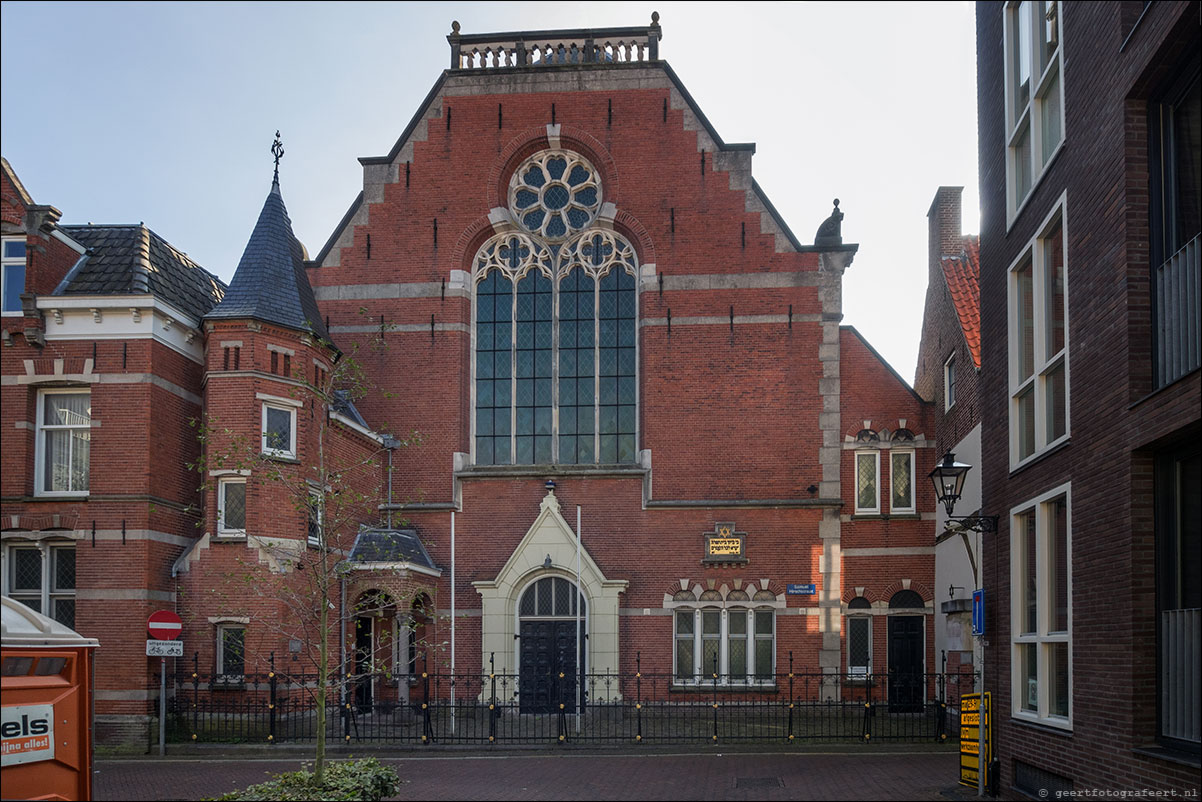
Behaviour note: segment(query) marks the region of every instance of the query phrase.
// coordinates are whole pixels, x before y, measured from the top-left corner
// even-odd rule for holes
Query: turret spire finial
[[[279,164],[281,159],[285,152],[282,143],[279,130],[277,130],[271,150],[274,156],[274,169],[273,184],[278,184],[279,174]]]

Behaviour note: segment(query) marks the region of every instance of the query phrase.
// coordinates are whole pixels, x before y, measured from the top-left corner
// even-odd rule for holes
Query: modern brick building
[[[769,695],[789,670],[824,676],[826,698],[863,692],[870,674],[883,698],[905,710],[935,700],[935,673],[934,498],[925,476],[936,459],[931,408],[842,318],[841,280],[858,246],[842,242],[838,204],[810,243],[796,236],[751,177],[754,145],[724,143],[659,52],[660,27],[465,35],[453,26],[450,63],[387,155],[363,158],[364,188],[312,260],[294,238],[276,182],[227,293],[215,282],[205,308],[158,317],[153,336],[186,338],[185,376],[157,381],[152,367],[137,367],[152,395],[167,380],[191,405],[154,416],[142,401],[102,408],[100,391],[126,379],[93,381],[96,406],[90,479],[64,499],[35,483],[46,461],[34,449],[54,435],[35,414],[48,393],[27,374],[73,388],[118,369],[119,341],[103,342],[88,369],[89,331],[56,342],[54,309],[100,309],[92,298],[70,307],[29,263],[27,313],[8,331],[4,352],[5,461],[4,536],[8,550],[32,549],[50,512],[72,515],[53,530],[79,554],[77,625],[102,641],[97,665],[119,660],[135,677],[121,699],[149,699],[141,620],[152,601],[176,605],[209,690],[236,694],[241,676],[308,649],[280,625],[290,623],[289,591],[303,585],[329,536],[349,536],[345,596],[331,597],[351,672],[385,669],[394,679],[422,667],[517,674],[524,708],[549,702],[543,678],[555,672],[661,676],[664,693],[697,695],[716,673],[723,689]],[[147,482],[171,482],[142,505],[179,522],[138,525],[115,511],[101,518],[95,486],[118,479],[102,449],[122,449]],[[100,604],[84,614],[92,516],[112,557],[90,569],[136,600],[110,635]],[[170,466],[139,458],[150,445],[121,430],[127,409],[144,417],[140,436],[178,442]],[[27,245],[60,242],[52,221],[33,225],[28,211],[4,230]],[[352,358],[361,368],[361,391],[338,397],[327,383]],[[357,685],[359,704],[406,695],[404,681]],[[360,467],[323,490],[314,467],[321,460]],[[135,578],[108,569],[134,548],[151,550]],[[351,529],[333,523],[327,503],[355,495]],[[281,488],[308,484],[316,501],[297,505]],[[185,462],[201,463],[201,492],[183,480]],[[207,417],[203,451],[188,418]],[[132,530],[164,533],[131,541]]]
[[[1091,3],[1049,1],[978,5],[978,84],[981,200],[981,399],[984,511],[1002,518],[995,543],[985,543],[986,585],[991,601],[985,683],[995,694],[1000,786],[1006,795],[1042,796],[1043,790],[1197,791],[1199,778],[1199,436],[1200,432],[1199,313],[1199,6],[1197,2]]]

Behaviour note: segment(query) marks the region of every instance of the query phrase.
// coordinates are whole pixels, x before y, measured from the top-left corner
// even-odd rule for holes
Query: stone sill
[[[454,475],[456,479],[483,479],[529,477],[548,478],[569,477],[626,476],[642,478],[649,471],[636,464],[565,465],[546,464],[539,465],[475,466],[458,471]]]
[[[742,685],[721,684],[714,686],[703,681],[701,683],[685,684],[672,684],[669,689],[670,694],[712,694],[716,691],[723,694],[745,694],[762,693],[779,694],[779,688],[775,684],[769,685]]]
[[[1190,753],[1182,750],[1164,746],[1155,746],[1153,747],[1139,747],[1132,749],[1133,753],[1139,755],[1190,767],[1197,769],[1202,767],[1202,756],[1197,752]]]

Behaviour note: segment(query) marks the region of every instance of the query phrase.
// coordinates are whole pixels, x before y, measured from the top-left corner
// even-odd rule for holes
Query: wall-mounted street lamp
[[[984,533],[997,531],[998,516],[975,515],[958,517],[954,515],[955,504],[961,497],[966,476],[972,466],[956,462],[952,452],[947,452],[929,475],[933,483],[938,501],[944,505],[948,521],[957,523],[966,529]]]
[[[948,530],[952,532],[954,523],[963,540],[974,576],[977,581],[977,564],[967,537],[968,531],[984,534],[997,532],[998,516],[988,516],[977,514],[970,516],[954,516],[954,505],[961,497],[966,476],[972,466],[955,462],[953,452],[947,452],[930,474],[938,501],[942,503],[947,514]],[[977,754],[979,762],[985,753],[984,741],[986,729],[983,716],[979,721]],[[978,770],[978,797],[984,796],[986,772]],[[984,710],[984,660],[978,668],[981,679],[981,710]],[[992,783],[997,771],[997,762],[995,758],[988,767]],[[950,585],[949,596],[954,595],[957,586]],[[990,710],[989,715],[994,715],[995,711]]]

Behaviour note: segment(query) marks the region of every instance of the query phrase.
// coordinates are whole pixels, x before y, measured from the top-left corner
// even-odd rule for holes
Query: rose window
[[[566,151],[543,151],[527,159],[515,172],[510,182],[510,207],[515,219],[526,231],[551,240],[559,240],[584,229],[591,223],[600,208],[601,200],[600,180],[594,167],[577,154]]]

